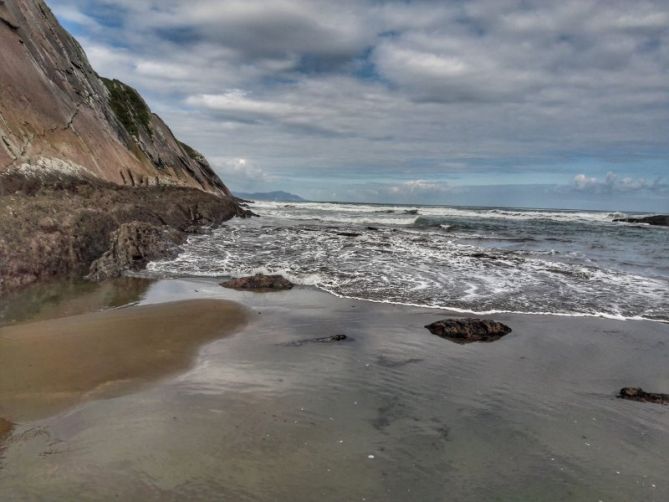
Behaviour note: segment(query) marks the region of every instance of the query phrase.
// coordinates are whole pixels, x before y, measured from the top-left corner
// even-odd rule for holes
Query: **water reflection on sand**
[[[129,395],[89,402],[42,421],[20,423],[6,444],[0,475],[0,490],[12,498],[90,499],[175,500],[192,499],[243,500],[666,500],[669,496],[665,470],[669,460],[669,408],[616,400],[613,391],[631,383],[658,390],[669,388],[669,326],[651,322],[622,322],[591,318],[503,315],[495,318],[513,327],[513,332],[498,343],[460,346],[430,335],[422,326],[447,314],[438,311],[341,300],[308,288],[265,295],[229,291],[207,280],[156,281],[144,294],[142,303],[216,297],[238,301],[250,307],[252,321],[238,335],[206,344],[190,370]],[[349,343],[289,345],[293,341],[345,332],[355,340]]]

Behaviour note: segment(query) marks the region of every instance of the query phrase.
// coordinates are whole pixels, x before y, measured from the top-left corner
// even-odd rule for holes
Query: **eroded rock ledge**
[[[145,266],[148,261],[169,255],[188,233],[215,226],[235,216],[245,216],[249,213],[231,197],[222,197],[191,188],[163,186],[126,188],[93,179],[62,176],[47,178],[24,177],[19,175],[0,175],[0,293],[39,281],[62,277],[82,277],[90,274],[90,278],[101,279],[117,276],[127,269],[136,270]]]

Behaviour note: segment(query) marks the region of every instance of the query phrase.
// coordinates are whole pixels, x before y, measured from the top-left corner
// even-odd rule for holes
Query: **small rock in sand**
[[[432,334],[448,339],[456,343],[464,344],[475,342],[490,342],[498,340],[512,331],[509,327],[501,323],[495,321],[470,318],[462,319],[448,319],[437,321],[425,326]]]
[[[669,394],[655,393],[646,392],[640,388],[632,387],[626,387],[621,389],[617,397],[623,399],[659,404],[669,404]]]

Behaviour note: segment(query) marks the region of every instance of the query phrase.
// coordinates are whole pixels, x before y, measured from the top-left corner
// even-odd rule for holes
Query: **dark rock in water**
[[[623,399],[659,404],[669,404],[669,394],[655,393],[644,392],[641,388],[630,387],[626,387],[621,389],[617,397]]]
[[[406,210],[405,209],[404,214],[411,215],[418,215],[419,213],[420,212],[416,209],[412,209],[410,210]]]
[[[337,235],[348,237],[358,237],[362,234],[354,232],[353,232],[337,232]]]
[[[303,345],[307,343],[331,343],[350,340],[345,334],[338,334],[334,335],[325,337],[320,337],[311,339],[301,340],[293,342],[288,343],[287,345],[294,346],[299,346]]]
[[[271,275],[257,274],[257,275],[238,278],[223,282],[220,285],[224,287],[235,289],[266,290],[285,290],[293,288],[293,284],[289,281],[280,275]]]
[[[638,223],[645,223],[650,225],[659,226],[669,226],[669,215],[653,215],[655,216],[640,217],[624,218],[614,219],[613,222]]]
[[[176,256],[176,246],[184,241],[185,234],[175,229],[165,226],[158,226],[143,222],[134,222],[121,225],[111,236],[111,247],[98,259],[92,263],[88,279],[101,280],[118,277],[126,270],[139,270],[145,267],[149,261],[164,258]]]
[[[490,342],[498,340],[512,331],[509,327],[501,323],[495,321],[470,318],[463,319],[446,319],[424,326],[433,334],[461,344],[476,342]]]
[[[377,227],[372,226],[368,226],[367,229],[371,231],[379,231],[379,228]]]

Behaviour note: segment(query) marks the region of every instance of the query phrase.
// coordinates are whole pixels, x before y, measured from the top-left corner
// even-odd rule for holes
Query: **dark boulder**
[[[653,393],[645,392],[640,388],[630,387],[626,387],[621,389],[617,397],[623,399],[659,404],[669,404],[669,394]]]
[[[495,321],[470,318],[462,319],[448,319],[437,321],[425,326],[432,334],[448,339],[454,342],[463,344],[475,342],[490,342],[498,340],[512,331],[509,327],[501,323]]]
[[[282,276],[280,275],[271,275],[257,274],[257,275],[238,278],[229,280],[222,283],[220,285],[227,288],[250,290],[285,290],[293,288],[293,284]]]
[[[337,236],[338,235],[346,237],[358,237],[362,234],[355,232],[337,232]]]
[[[652,215],[654,216],[641,217],[621,218],[612,220],[615,222],[634,223],[645,223],[650,225],[659,226],[669,226],[669,215]]]

